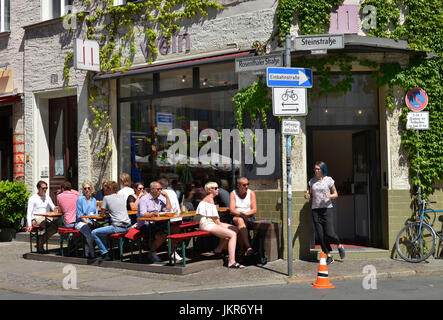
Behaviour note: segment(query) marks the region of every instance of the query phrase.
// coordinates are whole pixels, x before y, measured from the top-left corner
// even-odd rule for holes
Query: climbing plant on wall
[[[158,51],[155,41],[159,36],[158,32],[169,41],[174,33],[180,31],[180,22],[208,15],[210,9],[217,10],[224,8],[215,1],[195,0],[156,0],[129,2],[124,5],[114,6],[114,0],[84,0],[80,3],[85,10],[77,14],[77,23],[83,26],[76,31],[86,33],[87,38],[99,41],[100,45],[100,70],[108,72],[124,71],[131,67],[136,53],[135,37],[137,32],[144,33],[148,51],[147,63],[152,63],[156,58]],[[89,99],[89,108],[94,116],[93,125],[104,134],[110,127],[109,108],[106,93],[101,93],[91,88]],[[69,74],[72,63],[73,53],[69,52],[65,58],[64,69],[65,86],[69,89]],[[107,143],[106,148],[96,156],[101,157],[106,156],[111,148]],[[101,101],[101,105],[96,105],[97,101]]]
[[[376,9],[377,28],[368,31],[367,35],[371,36],[407,40],[410,49],[434,53],[432,58],[422,56],[410,62],[408,67],[402,68],[399,63],[379,63],[368,60],[357,61],[362,65],[376,69],[373,73],[379,87],[387,85],[388,89],[386,104],[387,108],[394,108],[393,97],[393,87],[397,86],[403,89],[405,93],[410,89],[417,87],[424,89],[428,93],[429,101],[427,109],[430,115],[430,130],[421,131],[419,137],[414,130],[402,130],[402,144],[409,156],[411,181],[414,186],[422,185],[425,198],[432,193],[434,184],[443,178],[443,140],[442,136],[443,122],[443,91],[442,87],[443,59],[443,7],[440,0],[431,0],[425,2],[421,0],[365,0],[360,6],[373,5]],[[341,4],[340,0],[313,0],[308,2],[297,0],[279,0],[276,12],[276,33],[282,40],[290,29],[295,17],[298,17],[299,34],[313,34],[324,33],[329,23],[331,9]],[[296,64],[301,67],[313,67],[319,74],[320,94],[331,92],[348,92],[353,81],[350,64],[358,59],[347,55],[335,55],[319,59],[297,59]],[[332,87],[329,80],[329,72],[333,65],[338,66],[344,76],[342,81]],[[403,101],[401,121],[405,124],[407,114],[409,110]],[[420,167],[420,181],[415,175]]]

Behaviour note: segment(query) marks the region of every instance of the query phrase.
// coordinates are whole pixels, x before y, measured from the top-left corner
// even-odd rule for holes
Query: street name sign
[[[411,110],[415,112],[419,112],[425,109],[427,105],[428,101],[428,97],[426,92],[423,89],[419,88],[415,88],[411,90],[406,94],[405,99],[406,104]]]
[[[267,87],[288,87],[311,88],[312,86],[313,79],[312,76],[312,69],[298,68],[289,68],[271,67],[267,67]]]
[[[406,129],[423,130],[428,130],[429,128],[429,112],[425,111],[421,111],[423,112],[409,112],[407,118],[407,120]]]
[[[272,54],[261,56],[251,56],[239,58],[235,58],[235,72],[240,72],[264,70],[268,67],[283,67],[283,53],[275,53],[277,54]]]
[[[323,35],[314,35],[300,36],[296,36],[294,42],[294,47],[296,51],[317,50],[342,49],[344,48],[344,34],[325,34]]]
[[[285,135],[299,135],[300,133],[300,122],[296,120],[290,119],[283,119],[282,122],[282,134]]]
[[[304,88],[283,87],[283,88],[278,87],[274,87],[272,96],[273,106],[273,116],[303,116],[307,115],[306,100],[306,89]]]

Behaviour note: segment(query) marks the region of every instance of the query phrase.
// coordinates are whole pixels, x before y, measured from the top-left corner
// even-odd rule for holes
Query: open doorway
[[[316,161],[324,161],[328,167],[328,175],[334,179],[339,196],[334,202],[334,215],[335,229],[339,237],[344,244],[378,247],[381,245],[381,219],[379,195],[380,191],[379,174],[379,154],[377,138],[377,129],[373,127],[343,127],[339,128],[329,127],[314,127],[308,128],[308,177],[313,176],[313,166]]]

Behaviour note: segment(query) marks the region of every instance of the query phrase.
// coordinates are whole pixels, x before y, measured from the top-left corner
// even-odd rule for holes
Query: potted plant
[[[14,236],[16,231],[22,228],[21,222],[22,218],[26,217],[26,207],[29,195],[24,184],[18,182],[0,181],[0,241],[11,241]]]

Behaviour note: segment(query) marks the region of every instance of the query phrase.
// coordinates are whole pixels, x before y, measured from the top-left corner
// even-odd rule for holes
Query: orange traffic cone
[[[318,270],[317,281],[316,283],[312,285],[312,287],[319,288],[334,288],[334,286],[329,282],[327,265],[326,262],[326,258],[324,252],[321,252],[320,257],[320,262]]]

